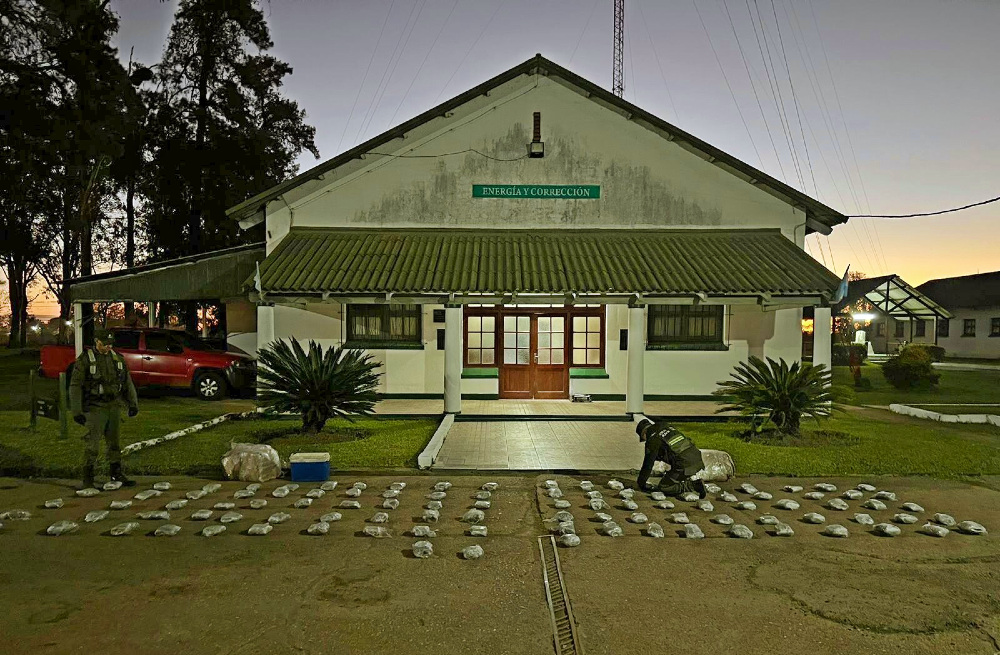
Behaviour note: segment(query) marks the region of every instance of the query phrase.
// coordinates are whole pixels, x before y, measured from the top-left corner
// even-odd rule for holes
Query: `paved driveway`
[[[439,469],[455,468],[489,470],[493,469],[518,470],[563,469],[622,471],[640,468],[643,456],[643,448],[635,434],[633,422],[617,421],[491,421],[487,422],[457,421],[450,430],[432,468]]]

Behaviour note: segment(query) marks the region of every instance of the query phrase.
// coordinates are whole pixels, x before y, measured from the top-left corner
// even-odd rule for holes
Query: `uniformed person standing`
[[[699,479],[691,479],[694,475],[704,468],[704,462],[700,451],[691,440],[675,428],[664,422],[655,423],[646,417],[635,428],[641,442],[645,443],[645,455],[637,481],[638,489],[645,491],[652,491],[652,485],[647,486],[647,482],[656,461],[664,461],[670,466],[659,482],[658,489],[668,495],[678,495],[690,491],[696,491],[702,499],[708,495],[704,482]]]
[[[105,329],[95,329],[95,347],[84,352],[76,359],[70,384],[70,402],[74,420],[87,428],[84,451],[83,488],[94,487],[94,470],[101,440],[106,441],[111,480],[121,482],[125,487],[136,484],[124,475],[121,468],[121,452],[119,443],[120,411],[123,403],[127,404],[129,417],[133,417],[139,412],[136,390],[123,357],[112,350],[111,332]]]

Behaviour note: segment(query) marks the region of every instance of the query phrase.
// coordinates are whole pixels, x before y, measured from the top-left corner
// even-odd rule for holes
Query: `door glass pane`
[[[550,332],[550,317],[543,317],[538,318],[538,332]]]
[[[540,332],[538,335],[538,346],[541,350],[541,348],[546,348],[550,347],[550,334]]]
[[[538,364],[550,364],[550,354],[551,350],[547,348],[539,349],[538,354]]]
[[[511,349],[504,349],[504,357],[503,364],[515,364],[516,362],[515,349],[509,348]]]
[[[504,335],[504,348],[512,348],[516,346],[516,342],[517,336],[515,333],[507,332]]]
[[[515,330],[516,320],[514,316],[503,316],[503,327],[504,331],[509,332],[514,332]]]
[[[555,332],[557,331],[560,332],[564,331],[564,317],[560,316],[552,317],[552,331]]]
[[[564,348],[564,333],[560,332],[556,332],[552,334],[552,348]]]
[[[529,364],[529,353],[528,349],[524,349],[518,348],[516,352],[517,352],[517,364]]]
[[[517,348],[525,348],[529,347],[530,343],[530,334],[517,333]]]
[[[564,350],[552,350],[552,364],[564,364]]]
[[[528,332],[530,328],[530,316],[517,316],[517,332]]]

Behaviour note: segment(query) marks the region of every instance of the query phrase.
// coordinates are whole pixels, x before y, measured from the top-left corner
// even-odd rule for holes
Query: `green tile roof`
[[[712,295],[768,294],[797,296],[829,294],[839,285],[837,277],[775,230],[524,230],[295,228],[259,266],[264,294],[281,295],[393,293],[410,294],[481,293],[616,294],[679,295],[701,293]]]

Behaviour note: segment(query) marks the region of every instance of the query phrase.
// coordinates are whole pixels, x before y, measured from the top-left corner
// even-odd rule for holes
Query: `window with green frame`
[[[422,346],[422,317],[420,305],[390,304],[365,305],[360,304],[348,304],[347,309],[347,342],[370,347],[400,347],[409,348]]]
[[[723,344],[723,323],[724,305],[702,305],[698,306],[676,305],[648,305],[647,342],[652,346],[719,345]]]

